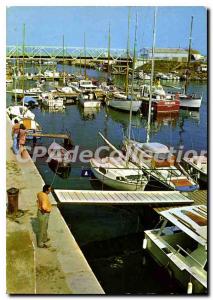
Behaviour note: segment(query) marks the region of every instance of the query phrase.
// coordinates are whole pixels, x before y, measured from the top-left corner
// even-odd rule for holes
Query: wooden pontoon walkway
[[[186,197],[194,201],[193,205],[207,205],[207,200],[208,196],[207,194],[207,190],[197,190],[197,191],[186,193]],[[170,205],[166,206],[154,208],[153,209],[158,213],[162,211],[170,209],[172,207]],[[176,207],[180,206],[181,205],[176,205]]]
[[[55,138],[67,139],[70,140],[70,136],[67,134],[59,134],[43,133],[27,133],[28,136],[40,137]]]
[[[127,191],[99,191],[83,190],[85,191],[77,190],[55,190],[55,195],[56,193],[58,199],[61,203],[84,204],[113,204],[111,205],[118,204],[118,205],[125,204],[137,204],[156,205],[160,205],[164,204],[168,205],[187,204],[193,203],[193,200],[189,199],[179,192],[177,191]]]

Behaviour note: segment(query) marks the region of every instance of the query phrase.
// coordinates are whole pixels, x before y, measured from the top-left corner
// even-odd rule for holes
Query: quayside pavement
[[[42,190],[44,182],[31,159],[26,163],[19,163],[12,151],[11,126],[7,118],[6,135],[7,140],[6,149],[7,153],[6,158],[6,168],[7,172],[6,189],[14,187],[19,189],[19,196],[18,200],[19,212],[16,219],[7,214],[6,223],[6,238],[7,242],[6,253],[6,266],[7,293],[12,294],[104,294],[103,290],[93,273],[65,222],[52,195],[50,196],[53,204],[53,209],[50,216],[48,233],[51,240],[51,247],[46,249],[42,248],[37,248],[36,243],[37,219],[36,218],[37,211],[36,198],[37,193]]]

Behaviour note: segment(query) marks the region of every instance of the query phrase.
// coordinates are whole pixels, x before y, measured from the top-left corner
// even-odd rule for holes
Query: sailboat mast
[[[131,86],[131,99],[130,110],[129,121],[128,136],[129,141],[131,136],[131,131],[132,115],[132,109],[133,93],[133,87],[134,79],[135,67],[136,53],[137,37],[137,13],[136,15],[136,20],[135,31],[134,44],[133,61],[132,71]]]
[[[151,72],[150,89],[149,105],[148,112],[148,118],[147,129],[147,133],[146,142],[148,143],[150,139],[150,132],[151,114],[152,96],[153,76],[154,78],[154,57],[155,51],[154,53],[155,48],[156,32],[156,22],[157,12],[157,8],[155,8],[154,17],[153,37],[152,52],[152,57]]]
[[[22,82],[22,86],[23,94],[22,94],[24,100],[24,78],[25,74],[24,72],[26,71],[24,71],[25,65],[24,57],[25,53],[25,24],[23,24],[23,38],[22,53],[22,57],[23,61],[22,59],[23,69],[23,73]],[[23,107],[24,105],[24,101],[23,99]]]
[[[111,41],[111,37],[110,34],[111,36],[110,28],[110,24],[109,22],[109,26],[108,39],[108,80],[110,77],[110,53]]]
[[[14,82],[15,96],[15,105],[17,105],[17,95],[16,90],[17,86],[16,82],[18,75],[18,69],[19,71],[18,66],[18,50],[17,39],[16,41],[16,53],[15,58],[16,56],[14,67],[14,75],[13,73],[14,78]],[[15,30],[16,32],[16,29]]]
[[[187,69],[186,78],[184,92],[186,95],[186,91],[188,80],[189,70],[191,58],[191,52],[192,36],[193,21],[193,17],[192,15],[191,20],[190,30],[189,41],[188,54]]]
[[[87,77],[86,70],[86,42],[85,31],[84,34],[84,58],[85,56],[84,63],[84,73],[85,81]]]
[[[65,68],[64,55],[64,34],[63,36],[63,83],[65,86]]]
[[[127,61],[126,76],[125,91],[127,96],[128,96],[128,92],[129,88],[128,90],[129,80],[129,50],[130,46],[129,43],[130,45],[129,37],[130,21],[130,9],[129,7],[128,16],[128,26],[127,41]]]

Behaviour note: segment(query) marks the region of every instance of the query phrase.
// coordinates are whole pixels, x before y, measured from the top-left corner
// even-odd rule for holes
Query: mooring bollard
[[[18,199],[19,189],[12,187],[14,188],[11,188],[7,190],[8,198],[8,214],[17,214],[18,210]]]

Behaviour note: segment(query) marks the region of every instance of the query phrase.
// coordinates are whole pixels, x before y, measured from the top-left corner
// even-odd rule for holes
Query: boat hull
[[[95,168],[91,163],[91,169],[95,177],[104,184],[114,189],[118,190],[135,191],[142,191],[145,189],[147,182],[146,182],[143,184],[139,184],[137,185],[132,183],[132,184],[125,182],[120,181],[104,176],[104,174],[100,173],[97,168]]]
[[[116,100],[112,99],[107,101],[107,105],[113,108],[125,111],[130,111],[131,105],[131,100]],[[132,110],[133,112],[137,112],[140,108],[142,103],[142,101],[139,101],[135,100],[137,101],[132,101]]]
[[[150,230],[146,230],[148,231],[145,231],[145,238],[147,241],[147,249],[149,253],[158,264],[163,267],[167,266],[168,270],[168,271],[172,272],[172,275],[185,289],[187,293],[187,286],[190,280],[193,286],[193,294],[206,294],[207,290],[207,287],[203,286],[197,279],[189,274],[186,269],[177,266],[177,264],[172,261],[172,253],[171,256],[167,253],[166,252],[166,247],[162,248],[160,248],[162,245],[160,241],[157,241],[157,239],[156,235],[153,235]],[[156,244],[159,243],[160,247]]]
[[[189,99],[191,98],[181,99],[180,97],[180,107],[183,108],[199,109],[201,105],[202,99],[203,98]]]
[[[79,101],[82,106],[86,108],[99,108],[101,104],[101,102],[99,101],[93,100],[89,100],[81,99],[80,97]]]
[[[163,101],[156,101],[154,100],[153,99],[151,108],[154,113],[175,113],[179,112],[180,106],[180,102],[179,100]],[[142,103],[142,107],[143,111],[148,112],[149,106],[149,101],[145,100]]]

